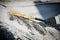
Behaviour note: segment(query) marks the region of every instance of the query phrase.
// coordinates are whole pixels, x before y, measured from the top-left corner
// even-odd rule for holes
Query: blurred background
[[[30,15],[34,17],[41,18],[42,19],[46,19],[50,17],[52,17],[59,14],[60,12],[60,3],[59,2],[60,0],[0,0],[0,4],[4,4],[8,7],[5,9],[10,10],[16,10],[22,13]],[[0,11],[2,9],[0,5]],[[4,9],[4,8],[3,7],[3,9]]]
[[[2,21],[3,19],[3,22],[10,24],[8,25],[13,25],[14,27],[15,28],[15,27],[18,28],[20,30],[19,28],[23,28],[21,29],[24,30],[26,32],[27,31],[28,33],[27,29],[26,31],[25,28],[21,27],[21,25],[17,25],[19,24],[15,21],[12,21],[8,20],[9,14],[8,17],[6,13],[9,11],[14,10],[15,10],[20,12],[24,14],[25,14],[38,18],[42,19],[46,19],[52,17],[53,17],[60,14],[60,0],[0,0],[0,4],[2,4],[8,7],[4,7],[0,5],[0,20]],[[51,29],[47,28],[48,31],[51,31],[49,30]],[[0,33],[1,31],[3,32],[5,31],[3,31],[1,29]],[[44,24],[41,23],[41,25],[44,25]],[[12,39],[14,38],[12,34],[11,34],[13,38]],[[48,33],[48,36],[46,38],[50,35]],[[12,29],[15,30],[16,30],[16,29]],[[17,26],[18,26],[19,27],[17,27]],[[25,26],[24,25],[24,27],[25,27]],[[46,26],[44,26],[44,27],[45,27]],[[52,29],[53,31],[53,28]],[[3,33],[1,33],[1,34],[2,34]],[[9,35],[10,37],[10,34]],[[4,36],[4,35],[3,34],[3,36]],[[58,35],[58,37],[59,37],[59,36]]]

